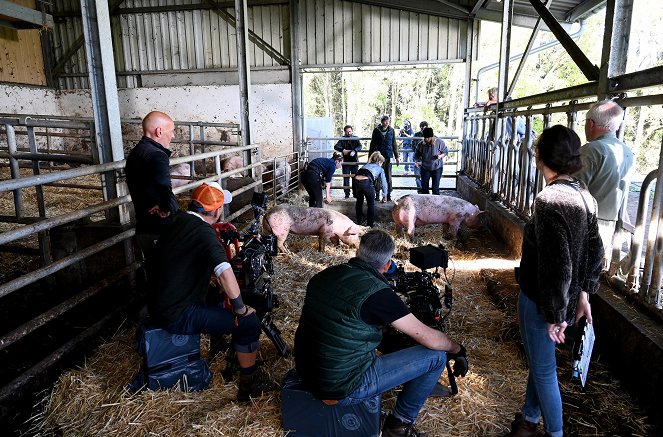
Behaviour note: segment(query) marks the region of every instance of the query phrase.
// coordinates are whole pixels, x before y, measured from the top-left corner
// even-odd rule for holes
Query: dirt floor
[[[420,415],[417,428],[431,436],[500,436],[507,432],[510,422],[523,401],[527,371],[520,344],[515,309],[517,291],[512,272],[518,260],[506,259],[506,252],[487,229],[463,229],[458,241],[445,240],[439,225],[425,226],[417,229],[417,241],[412,243],[394,233],[393,224],[377,224],[395,236],[397,245],[396,260],[403,263],[408,271],[416,270],[408,261],[408,248],[426,244],[444,244],[450,251],[450,261],[446,276],[454,291],[455,302],[447,324],[447,333],[467,347],[470,371],[466,377],[458,379],[459,393],[451,398],[429,398]],[[132,394],[125,388],[140,367],[140,358],[134,350],[135,326],[124,325],[84,366],[64,374],[35,410],[31,425],[31,435],[160,436],[283,436],[288,434],[281,428],[280,396],[278,392],[268,394],[246,405],[235,403],[236,383],[224,381],[220,374],[225,366],[224,356],[208,357],[214,376],[210,389],[189,394],[174,390]],[[652,436],[643,414],[621,386],[600,363],[600,356],[592,364],[588,386],[584,392],[571,378],[570,350],[560,347],[558,355],[559,377],[563,395],[566,432],[573,436]],[[274,312],[275,323],[280,328],[287,343],[292,346],[307,282],[316,273],[328,266],[344,262],[354,254],[354,248],[328,246],[323,253],[317,251],[317,238],[290,235],[287,242],[291,255],[282,254],[275,259],[274,290],[279,295],[280,305]],[[260,355],[271,378],[278,383],[294,364],[294,359],[279,357],[269,339],[262,337]],[[397,389],[383,395],[383,410],[389,410],[393,405]],[[208,342],[203,339],[202,354],[208,356]],[[444,276],[436,284],[444,287]],[[445,374],[440,381],[447,384]]]

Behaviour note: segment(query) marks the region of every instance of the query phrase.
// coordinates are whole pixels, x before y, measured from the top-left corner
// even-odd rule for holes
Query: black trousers
[[[392,173],[391,158],[385,156],[385,160],[382,166],[384,170],[388,186],[387,192],[388,194],[388,199],[391,200],[392,186]]]
[[[345,163],[342,167],[343,174],[348,174],[352,175],[356,174],[359,167],[358,165],[345,165]],[[344,177],[343,179],[343,183],[345,187],[349,187],[349,188],[345,188],[344,191],[347,197],[349,196],[351,191],[350,189],[351,185],[350,184],[350,177]]]
[[[354,179],[353,187],[354,195],[356,198],[356,223],[361,224],[363,220],[363,210],[364,198],[366,199],[367,207],[367,224],[372,227],[374,225],[375,215],[375,198],[376,194],[375,189],[370,179],[362,180],[358,180]]]
[[[315,207],[322,208],[323,201],[321,184],[322,182],[320,176],[317,172],[312,172],[307,170],[303,172],[301,178],[302,184],[306,190],[309,195],[309,207]]]

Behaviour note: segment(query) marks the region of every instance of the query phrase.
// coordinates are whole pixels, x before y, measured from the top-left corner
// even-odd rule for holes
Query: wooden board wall
[[[46,85],[46,81],[39,29],[16,30],[0,26],[0,82],[37,85]],[[9,0],[14,3],[31,8],[35,7],[35,0]]]

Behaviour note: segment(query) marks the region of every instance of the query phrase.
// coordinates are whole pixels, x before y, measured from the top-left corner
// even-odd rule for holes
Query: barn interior
[[[267,0],[224,2],[213,0],[79,0],[0,0],[0,326],[0,419],[9,432],[45,435],[203,435],[283,435],[278,394],[243,407],[232,402],[233,383],[217,377],[208,391],[191,393],[171,390],[136,396],[123,391],[141,364],[132,342],[144,302],[144,271],[135,240],[135,222],[124,174],[125,157],[141,136],[141,117],[153,110],[164,111],[177,122],[171,165],[180,169],[172,189],[184,207],[191,191],[204,182],[220,181],[236,198],[224,211],[224,219],[243,231],[253,219],[252,192],[268,193],[271,207],[283,202],[306,205],[298,185],[303,161],[330,152],[335,136],[313,130],[304,106],[304,76],[332,71],[406,70],[458,63],[465,73],[455,118],[457,129],[445,133],[454,151],[445,168],[444,193],[469,200],[488,213],[482,230],[465,230],[457,242],[435,226],[422,228],[414,244],[397,235],[398,259],[411,269],[406,252],[417,244],[446,244],[455,263],[457,303],[448,321],[449,332],[464,339],[477,368],[456,397],[431,401],[422,422],[429,435],[502,435],[521,400],[526,371],[514,322],[517,288],[511,273],[519,258],[524,225],[543,180],[533,169],[528,178],[520,169],[533,168],[531,126],[561,123],[581,132],[584,113],[594,101],[612,97],[634,118],[663,104],[663,75],[660,52],[652,65],[637,61],[630,40],[636,11],[652,7],[656,16],[661,8],[644,0],[455,0],[373,1]],[[663,333],[661,329],[662,234],[661,213],[663,149],[658,144],[658,163],[632,195],[632,220],[618,221],[618,233],[629,237],[614,252],[594,305],[597,337],[595,382],[584,393],[568,380],[564,390],[572,435],[656,435],[661,432]],[[275,257],[274,282],[282,303],[272,314],[291,347],[307,279],[320,269],[351,257],[354,250],[343,246],[317,252],[312,238],[290,237],[291,255]],[[534,42],[538,33],[552,34],[584,79],[580,84],[522,96],[515,91],[527,58],[541,48]],[[484,111],[477,75],[482,23],[500,23],[495,70],[498,102]],[[598,13],[605,14],[603,34],[596,37],[601,59],[591,61],[572,37],[585,20]],[[282,357],[263,336],[263,358],[276,382],[295,364],[291,357]],[[354,201],[342,201],[342,177],[334,177],[334,208],[353,218]],[[521,143],[501,135],[516,116],[523,116],[528,129]],[[521,54],[510,43],[515,26],[530,29],[532,37]],[[379,228],[394,233],[389,204],[378,210]],[[398,174],[398,191],[402,196],[415,190],[412,177]],[[207,357],[215,376],[226,366],[223,357]],[[240,167],[222,172],[223,162],[238,155]]]

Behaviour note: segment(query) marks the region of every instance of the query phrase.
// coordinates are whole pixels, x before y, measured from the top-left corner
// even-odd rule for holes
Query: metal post
[[[651,216],[652,220],[649,227],[649,232],[645,257],[645,263],[642,276],[640,294],[645,301],[649,303],[657,302],[660,306],[660,300],[661,270],[661,260],[663,249],[663,208],[662,204],[663,196],[663,142],[662,142],[659,160],[658,172],[654,194]]]
[[[504,101],[508,84],[508,72],[510,53],[510,47],[513,16],[513,10],[514,0],[507,0],[503,2],[503,15],[501,31],[500,54],[500,64],[498,72],[498,82],[497,86],[498,90],[497,97],[498,101],[494,121],[494,129],[493,136],[496,141],[500,136],[498,129],[499,102]]]
[[[300,12],[299,0],[290,0],[290,26],[291,60],[290,64],[291,70],[291,82],[293,133],[293,151],[297,152],[301,150],[304,135],[303,128],[303,111],[302,74],[300,68],[299,43],[299,10]]]
[[[114,64],[108,1],[80,0],[87,62],[93,110],[95,138],[98,164],[124,160],[119,105]],[[127,194],[126,184],[119,183],[114,172],[109,172],[102,175],[102,184],[105,201]],[[109,211],[108,219],[124,224],[129,222],[129,211],[124,205],[116,210]]]
[[[7,137],[8,151],[10,156],[9,160],[11,179],[20,179],[20,172],[18,160],[12,156],[17,153],[17,146],[14,126],[10,124],[5,124],[5,128]],[[23,218],[24,216],[23,198],[21,189],[17,189],[13,191],[16,218]]]
[[[247,9],[246,0],[235,0],[236,32],[238,70],[239,76],[240,106],[240,127],[242,134],[242,145],[250,145],[252,140],[250,125],[250,69],[249,58],[247,52],[248,31],[247,18]]]
[[[521,59],[517,68],[514,74],[513,79],[510,86],[507,91],[505,96],[511,96],[520,75],[522,71],[527,60],[537,35],[539,31],[542,26],[542,19],[540,16],[537,20],[527,45],[522,55]],[[545,5],[548,9],[552,0],[546,0]]]

